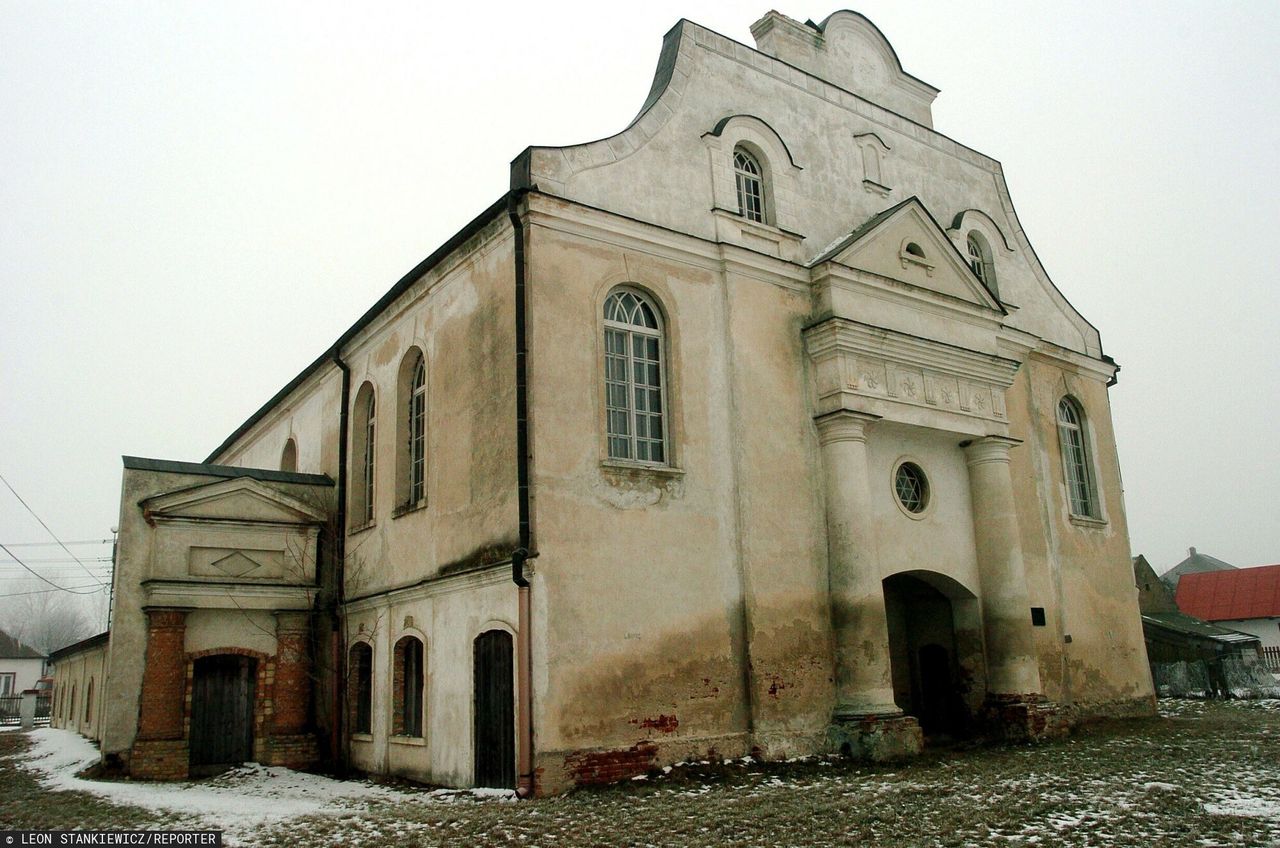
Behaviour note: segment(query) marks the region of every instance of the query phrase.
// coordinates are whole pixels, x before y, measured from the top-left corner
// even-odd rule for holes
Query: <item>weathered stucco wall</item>
[[[80,651],[59,660],[54,667],[54,695],[50,720],[52,727],[70,729],[96,741],[101,739],[100,729],[107,702],[104,691],[106,673],[106,644]]]

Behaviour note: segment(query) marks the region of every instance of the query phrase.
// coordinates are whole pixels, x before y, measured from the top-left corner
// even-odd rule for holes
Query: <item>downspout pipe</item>
[[[527,387],[527,330],[525,230],[520,214],[520,203],[526,191],[513,191],[508,194],[508,214],[513,228],[515,337],[516,357],[516,457],[519,542],[511,556],[513,581],[518,593],[517,658],[518,729],[517,750],[517,796],[530,799],[534,793],[533,755],[531,627],[530,583],[524,572],[524,566],[533,548],[530,508],[529,437]]]
[[[343,644],[342,613],[345,591],[345,550],[347,518],[348,454],[348,436],[351,374],[349,366],[341,359],[340,345],[335,345],[332,351],[332,361],[341,373],[341,402],[339,418],[338,468],[336,522],[333,541],[334,583],[330,615],[332,686],[331,751],[338,763],[340,773],[345,774],[348,766],[347,749],[343,741],[347,738],[343,726],[346,720],[345,699],[345,652]]]

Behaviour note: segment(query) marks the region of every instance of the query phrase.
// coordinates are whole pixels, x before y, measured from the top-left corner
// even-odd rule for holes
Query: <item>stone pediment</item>
[[[997,312],[1003,312],[1002,307],[975,275],[938,223],[918,199],[913,197],[878,214],[829,247],[810,264],[815,268],[829,262],[898,282]]]
[[[140,503],[150,521],[161,521],[178,519],[280,524],[314,525],[323,522],[326,517],[322,508],[308,504],[281,492],[262,482],[248,478],[233,478],[148,498]]]

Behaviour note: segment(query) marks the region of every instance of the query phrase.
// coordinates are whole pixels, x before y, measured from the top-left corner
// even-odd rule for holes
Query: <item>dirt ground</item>
[[[959,748],[929,752],[911,764],[883,768],[822,759],[785,764],[693,764],[611,788],[528,802],[450,792],[369,787],[330,801],[312,812],[293,815],[283,800],[276,816],[257,819],[234,813],[236,792],[243,792],[246,810],[263,783],[288,779],[259,772],[176,788],[159,802],[137,783],[127,804],[109,787],[40,770],[33,740],[20,733],[0,733],[0,828],[227,828],[227,843],[302,848],[309,846],[770,846],[1280,846],[1280,701],[1226,702],[1162,701],[1160,718],[1094,725],[1061,742],[1033,747]],[[230,802],[226,813],[199,809],[194,794],[212,787]],[[193,802],[184,808],[181,792],[188,790]]]

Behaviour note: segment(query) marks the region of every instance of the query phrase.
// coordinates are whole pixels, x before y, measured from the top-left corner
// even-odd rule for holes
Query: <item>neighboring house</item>
[[[1184,575],[1219,571],[1236,570],[1235,566],[1208,555],[1199,553],[1195,547],[1190,547],[1187,557],[1164,573],[1161,579],[1171,591],[1176,592],[1179,580]]]
[[[110,632],[104,632],[55,651],[50,656],[53,678],[53,688],[50,719],[51,727],[73,730],[93,740],[101,740],[101,727],[106,701],[103,690],[106,673],[106,653]]]
[[[41,651],[14,638],[0,629],[0,697],[18,695],[26,690],[35,688],[38,680],[44,676],[47,666],[47,658]]]
[[[842,10],[816,25],[770,12],[753,26],[755,50],[684,19],[666,35],[651,93],[633,124],[609,139],[563,148],[529,147],[511,165],[511,190],[419,264],[201,464],[126,458],[101,750],[140,777],[180,777],[248,758],[296,764],[343,759],[360,770],[455,786],[517,786],[527,794],[622,778],[694,756],[783,758],[831,751],[878,759],[916,754],[926,739],[981,734],[1039,739],[1084,716],[1151,714],[1154,702],[1135,590],[1107,389],[1118,372],[1091,326],[1048,279],[1014,211],[999,163],[931,129],[935,88],[905,72],[883,34],[863,16]]]
[[[1134,557],[1135,582],[1138,588],[1144,635],[1154,685],[1161,696],[1225,696],[1232,694],[1274,695],[1275,683],[1267,673],[1262,657],[1260,640],[1255,636],[1209,623],[1179,611],[1169,587],[1158,578],[1144,556]]]
[[[1280,649],[1280,564],[1184,575],[1179,583],[1176,598],[1178,606],[1184,612],[1225,627],[1251,634],[1259,639],[1264,648]]]

